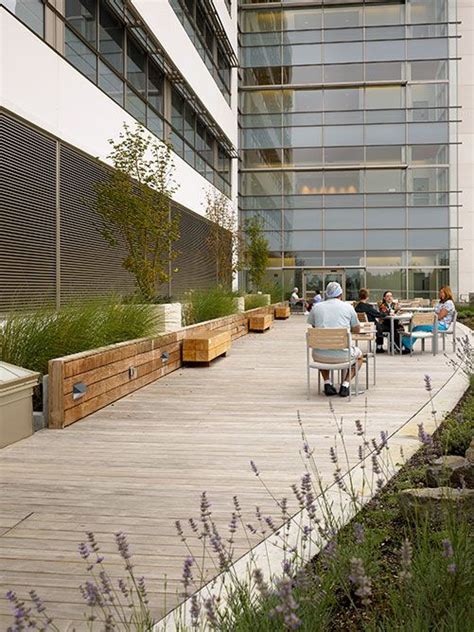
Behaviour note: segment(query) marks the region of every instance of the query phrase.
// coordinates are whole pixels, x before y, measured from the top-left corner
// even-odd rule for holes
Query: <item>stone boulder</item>
[[[460,517],[462,516],[470,522],[474,521],[474,489],[454,489],[450,487],[439,487],[435,488],[409,489],[399,492],[400,505],[402,510],[408,518],[412,519],[428,517],[434,522],[439,523],[443,521],[449,514],[455,513]]]
[[[426,479],[428,487],[434,487],[445,486],[474,488],[474,463],[469,462],[468,459],[460,456],[449,455],[443,456],[435,460],[427,470]]]
[[[465,454],[467,460],[472,464],[474,464],[474,437],[471,441],[470,445]]]

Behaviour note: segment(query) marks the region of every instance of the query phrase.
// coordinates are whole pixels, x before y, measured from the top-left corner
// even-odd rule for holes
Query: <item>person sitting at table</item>
[[[294,287],[291,295],[289,300],[290,302],[290,306],[295,307],[299,303],[304,306],[304,302],[305,302],[303,298],[299,297],[298,293],[299,291],[298,287]]]
[[[355,308],[356,313],[365,313],[369,322],[375,323],[376,331],[376,353],[384,353],[383,344],[383,333],[384,329],[383,324],[383,319],[387,316],[372,305],[368,303],[368,301],[370,294],[368,288],[361,288],[359,291],[359,301],[356,303]]]
[[[444,331],[448,330],[454,316],[455,310],[454,298],[451,288],[448,286],[443,286],[439,291],[439,301],[433,309],[437,316],[437,331]],[[410,353],[416,341],[417,340],[412,338],[409,336],[403,336],[402,343],[404,348],[402,353],[406,354]],[[433,325],[418,325],[413,328],[413,331],[420,331],[433,332]]]
[[[354,333],[360,333],[360,325],[356,314],[352,306],[342,301],[343,290],[338,282],[329,282],[326,288],[326,300],[313,306],[307,320],[308,324],[318,328],[340,328],[349,329]],[[332,363],[337,364],[345,361],[348,357],[348,350],[313,349],[313,358],[315,362]],[[350,372],[353,378],[363,363],[362,352],[357,346],[351,346],[351,357],[354,363]],[[336,395],[337,391],[331,382],[329,370],[321,370],[324,382],[324,392],[326,396]],[[349,375],[346,371],[338,394],[342,397],[349,397]]]
[[[314,297],[314,304],[319,303],[323,300],[322,299],[321,291],[322,290],[318,289]]]
[[[379,305],[379,310],[384,316],[385,320],[382,321],[382,333],[390,333],[391,329],[389,316],[393,316],[399,309],[398,304],[394,299],[391,290],[384,291],[382,302]],[[400,333],[404,332],[404,328],[398,319],[394,319],[393,327],[394,333],[398,332]],[[395,335],[394,345],[394,349],[397,353],[400,351],[398,343],[399,336]]]

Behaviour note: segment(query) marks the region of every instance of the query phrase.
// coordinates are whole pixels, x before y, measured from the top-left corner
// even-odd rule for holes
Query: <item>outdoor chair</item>
[[[305,310],[305,303],[300,301],[292,302],[290,299],[289,303],[290,307],[290,312],[293,314],[304,314]]]
[[[310,399],[310,370],[314,369],[318,370],[318,395],[320,391],[321,378],[320,373],[321,370],[336,371],[347,371],[349,384],[349,402],[351,399],[351,387],[352,383],[351,368],[357,361],[351,355],[352,337],[349,329],[341,328],[309,328],[306,335],[307,341],[307,398]],[[314,361],[312,354],[312,349],[347,350],[347,359],[337,364]],[[356,371],[355,378],[355,395],[358,391],[358,371]]]
[[[366,313],[361,313],[357,312],[358,321],[364,323],[368,322],[368,318]]]
[[[438,323],[436,314],[432,312],[418,312],[414,313],[409,325],[409,329],[408,333],[400,332],[400,338],[399,342],[400,350],[400,354],[402,351],[402,344],[401,344],[403,335],[410,337],[413,341],[421,340],[421,346],[422,354],[425,350],[425,341],[429,338],[432,342],[432,351],[433,355],[436,355],[436,346],[437,325]],[[412,331],[415,327],[421,325],[430,325],[433,327],[433,331],[429,332],[425,331]],[[413,345],[411,348],[411,356],[413,353]]]
[[[452,336],[453,352],[456,352],[456,329],[457,315],[457,311],[454,311],[453,319],[449,327],[446,331],[438,331],[438,335],[442,337],[443,343],[443,352],[446,348],[446,336]]]

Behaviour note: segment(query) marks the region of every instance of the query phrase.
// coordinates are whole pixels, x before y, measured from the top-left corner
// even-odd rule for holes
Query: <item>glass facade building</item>
[[[408,0],[404,2],[366,2],[254,2],[240,6],[240,220],[256,215],[261,218],[271,251],[267,281],[280,283],[286,294],[295,284],[309,295],[334,278],[345,284],[347,298],[355,299],[359,288],[367,285],[376,299],[388,288],[399,297],[434,298],[440,286],[449,283],[456,289],[457,267],[458,198],[456,164],[458,110],[455,97],[457,24],[448,0]]]

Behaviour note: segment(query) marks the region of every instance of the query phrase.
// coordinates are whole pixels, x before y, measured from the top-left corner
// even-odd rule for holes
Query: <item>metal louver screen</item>
[[[0,119],[0,315],[15,308],[35,308],[54,305],[58,296],[61,304],[87,297],[103,296],[111,293],[129,295],[134,291],[134,279],[121,266],[125,252],[124,248],[111,249],[98,232],[99,219],[93,208],[94,184],[106,176],[106,167],[75,149],[62,144],[8,115],[1,114]],[[207,245],[210,224],[206,219],[177,205],[172,212],[180,215],[180,238],[176,246],[180,254],[171,267],[179,271],[172,274],[171,283],[159,289],[159,293],[177,298],[189,289],[210,287],[216,283],[216,266]],[[59,189],[60,241],[59,253],[56,244],[57,184]],[[57,255],[60,260],[60,288],[56,287],[56,269]],[[58,146],[59,156],[59,183],[56,176]]]
[[[56,173],[56,142],[5,115],[0,114],[0,313],[12,309],[30,307],[43,307],[54,303],[56,288],[56,260],[55,247],[56,225],[56,191],[55,187]]]
[[[176,245],[179,255],[172,263],[172,269],[178,269],[172,274],[171,283],[171,293],[174,298],[180,297],[189,289],[207,288],[216,284],[216,264],[209,252],[207,240],[210,230],[210,226],[207,220],[185,209],[174,207],[171,214],[180,216],[180,238]]]
[[[105,169],[96,162],[70,147],[61,146],[60,173],[61,243],[61,291],[62,303],[86,296],[103,296],[112,292],[123,295],[128,295],[134,292],[134,282],[132,276],[120,265],[126,251],[122,248],[110,248],[98,231],[99,219],[93,208],[93,201],[95,197],[94,184],[106,176]]]

